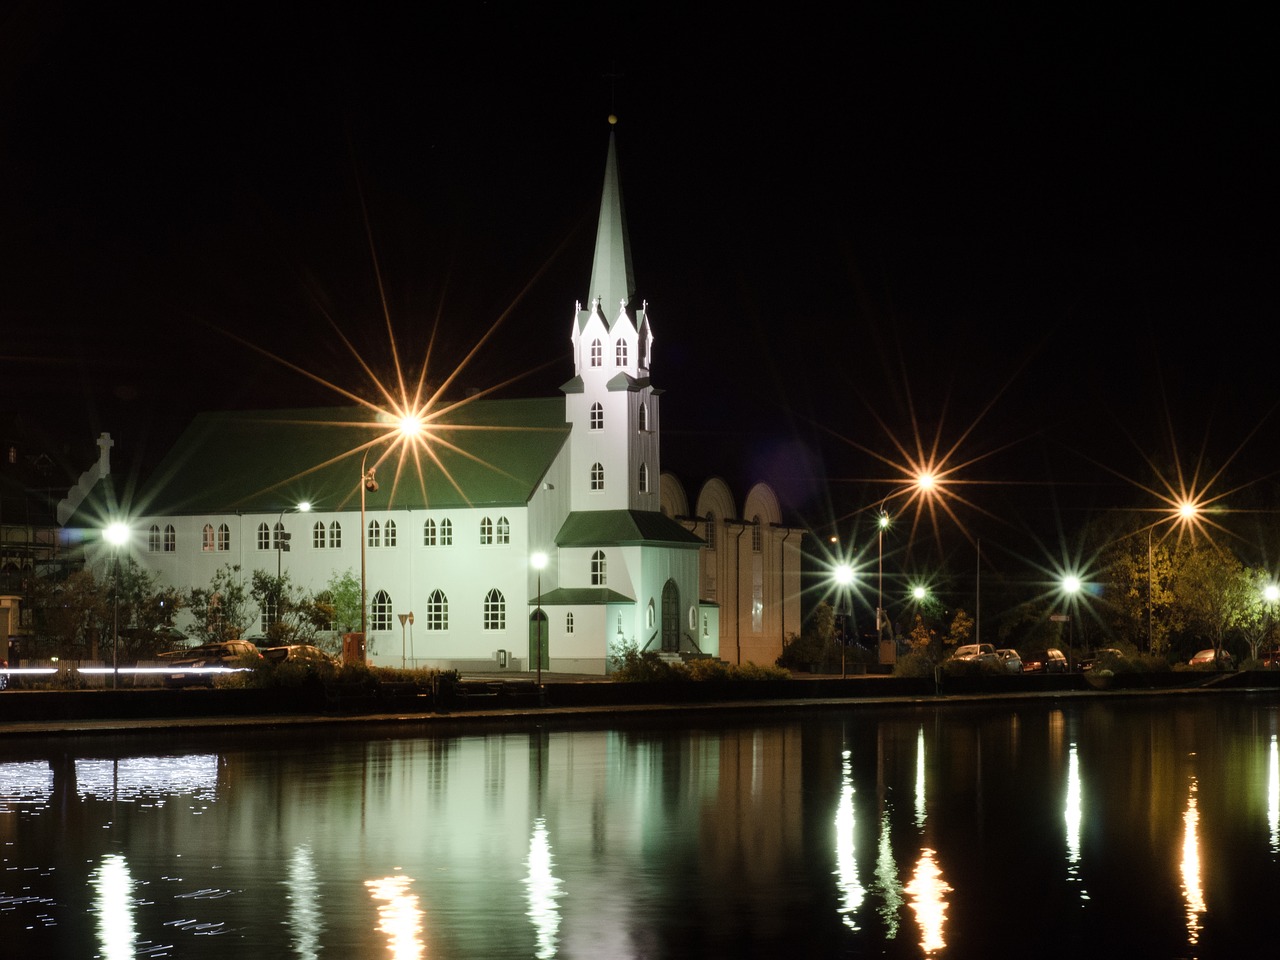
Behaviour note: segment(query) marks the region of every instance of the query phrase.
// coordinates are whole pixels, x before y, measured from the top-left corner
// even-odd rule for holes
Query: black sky
[[[1136,493],[1114,474],[1150,481],[1149,460],[1228,467],[1227,487],[1247,484],[1277,469],[1275,268],[1275,78],[1263,23],[1161,9],[1149,18],[1066,5],[997,13],[979,6],[751,18],[743,8],[719,18],[615,3],[596,13],[510,3],[403,6],[330,0],[287,14],[239,3],[140,10],[118,5],[18,2],[3,17],[0,45],[0,306],[5,321],[0,406],[83,444],[109,429],[122,457],[152,462],[196,409],[330,403],[336,395],[236,341],[237,336],[362,395],[370,390],[326,316],[378,370],[389,362],[372,246],[403,354],[420,359],[432,337],[431,373],[454,368],[500,316],[506,317],[464,372],[459,385],[486,387],[526,373],[508,393],[549,395],[572,374],[567,342],[574,301],[585,298],[610,111],[614,112],[637,278],[657,331],[655,379],[664,389],[664,463],[694,492],[708,474],[773,481],[812,523],[876,501],[895,474],[872,453],[901,461],[887,437],[910,438],[913,425],[973,465],[956,476],[1011,484],[966,488],[963,515],[976,535],[1001,522],[1066,522]]]

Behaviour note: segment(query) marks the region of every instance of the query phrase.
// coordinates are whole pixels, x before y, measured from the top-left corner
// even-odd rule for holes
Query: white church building
[[[287,574],[292,584],[315,592],[346,571],[360,578],[366,599],[365,654],[371,663],[474,671],[535,670],[576,673],[605,674],[620,643],[677,656],[705,654],[734,663],[773,663],[787,635],[800,633],[801,530],[784,526],[778,500],[764,483],[755,485],[739,510],[723,480],[708,481],[691,511],[681,484],[660,464],[661,392],[651,382],[655,337],[647,303],[637,298],[612,130],[587,300],[571,317],[573,374],[556,398],[472,399],[415,410],[418,437],[406,438],[396,428],[404,411],[348,407],[207,413],[196,417],[135,499],[128,516],[102,516],[109,480],[109,439],[101,439],[102,457],[60,508],[60,519],[83,538],[87,565],[104,572],[120,549],[168,586],[207,587],[219,569],[236,566],[247,583],[255,570]],[[127,523],[129,540],[113,548],[95,530],[112,519]]]

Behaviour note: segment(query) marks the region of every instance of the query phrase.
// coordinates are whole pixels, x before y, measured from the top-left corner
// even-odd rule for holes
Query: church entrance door
[[[668,580],[664,586],[662,594],[661,626],[662,632],[662,652],[678,653],[680,646],[679,627],[679,592],[678,588],[673,580]]]

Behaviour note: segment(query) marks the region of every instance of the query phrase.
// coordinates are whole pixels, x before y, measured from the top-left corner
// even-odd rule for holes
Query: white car
[[[1023,663],[1020,655],[1016,649],[1008,648],[996,650],[996,655],[1004,664],[1009,673],[1020,674],[1023,670]]]
[[[994,645],[984,643],[982,644],[971,644],[959,646],[952,655],[950,659],[958,661],[983,662],[996,662],[998,658]]]

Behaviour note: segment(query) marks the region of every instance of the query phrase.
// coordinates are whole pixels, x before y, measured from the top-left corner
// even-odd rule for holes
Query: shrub
[[[935,664],[932,658],[926,653],[918,651],[912,651],[900,657],[894,667],[894,676],[913,678],[932,678],[934,674]]]

